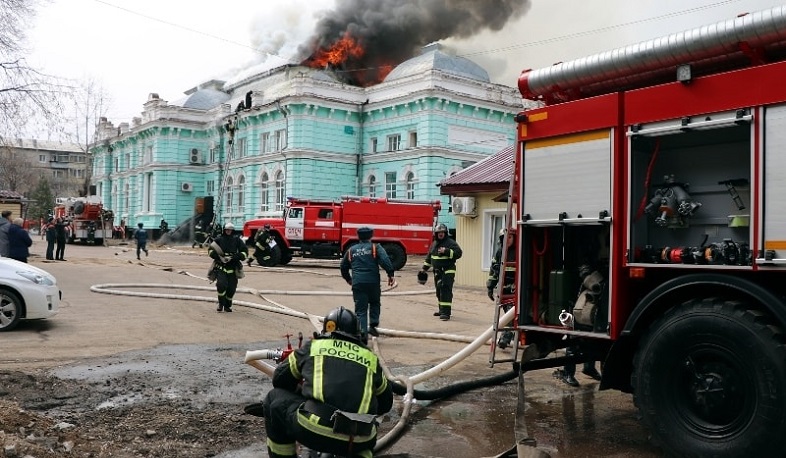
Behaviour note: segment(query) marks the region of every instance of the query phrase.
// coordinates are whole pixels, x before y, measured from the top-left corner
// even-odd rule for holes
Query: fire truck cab
[[[565,358],[553,358],[553,366],[565,362],[602,361],[602,388],[631,392],[644,422],[664,449],[675,456],[782,456],[786,442],[786,175],[786,6],[542,69],[525,71],[518,82],[523,97],[544,102],[544,106],[518,114],[518,142],[509,221],[518,251],[514,324],[494,324],[498,331],[515,330],[521,348],[533,346],[541,359],[560,347],[569,349]],[[494,348],[491,363],[502,360]]]

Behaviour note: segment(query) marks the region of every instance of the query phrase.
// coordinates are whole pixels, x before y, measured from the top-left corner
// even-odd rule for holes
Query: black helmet
[[[422,270],[418,272],[417,277],[418,284],[425,285],[428,279],[428,272]]]
[[[442,232],[447,234],[448,233],[448,229],[446,225],[444,223],[440,223],[435,227],[434,232],[436,234]]]
[[[373,236],[373,229],[369,227],[362,227],[357,229],[357,235],[360,240],[370,240]]]
[[[325,316],[323,323],[322,335],[329,337],[336,334],[358,341],[360,340],[360,331],[359,322],[353,311],[346,309],[343,306],[332,310]]]
[[[271,228],[270,224],[265,224],[263,227],[264,230],[270,230]]]

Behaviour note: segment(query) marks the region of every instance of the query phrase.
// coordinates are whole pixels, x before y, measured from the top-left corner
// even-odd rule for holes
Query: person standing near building
[[[49,217],[44,229],[47,244],[46,253],[46,260],[54,260],[54,254],[56,239],[56,226],[53,218]]]
[[[27,263],[29,255],[29,248],[32,244],[32,240],[27,230],[22,227],[24,220],[21,218],[15,218],[9,228],[8,234],[9,242],[9,257],[22,262]]]
[[[11,223],[9,219],[12,213],[12,212],[8,210],[4,210],[0,215],[0,256],[5,257],[9,257],[9,241],[8,234],[10,227]]]
[[[438,301],[438,311],[433,314],[445,322],[450,319],[452,311],[453,285],[455,280],[456,262],[463,254],[459,244],[449,237],[447,226],[439,223],[435,229],[435,239],[430,248],[423,265],[421,272],[426,273],[429,268],[433,268],[436,294]]]
[[[248,251],[246,245],[239,237],[234,234],[234,225],[230,221],[224,225],[222,234],[210,243],[207,254],[214,260],[214,269],[216,276],[216,286],[218,297],[218,304],[217,311],[232,312],[233,299],[238,283],[238,274],[242,275],[242,263],[248,256]]]
[[[504,269],[503,282],[501,289],[501,296],[511,297],[515,290],[515,279],[516,269],[512,266],[502,266],[502,259],[505,229],[500,229],[497,247],[490,268],[486,284],[489,298],[493,301],[495,300],[494,292],[498,284],[501,273]],[[497,346],[502,349],[507,348],[512,342],[514,335],[513,331],[504,331],[498,340]],[[506,262],[515,261],[515,246],[511,243],[508,249]],[[508,312],[514,304],[508,300],[501,300],[501,306],[504,312]]]
[[[373,229],[369,227],[362,227],[357,230],[359,242],[353,245],[345,253],[340,266],[341,274],[347,283],[351,285],[356,314],[360,324],[362,340],[367,343],[367,335],[378,336],[377,328],[380,322],[381,306],[381,292],[379,267],[383,268],[388,276],[388,286],[393,286],[395,283],[393,266],[384,248],[378,244],[372,242]]]
[[[143,227],[143,223],[138,223],[138,228],[135,232],[134,237],[136,241],[137,247],[136,251],[137,259],[141,260],[140,254],[143,250],[148,257],[149,253],[146,247],[148,236],[147,231]]]
[[[64,258],[64,253],[67,237],[67,232],[68,224],[62,217],[58,217],[55,223],[55,235],[56,241],[55,260],[67,261]]]
[[[291,353],[276,368],[272,379],[273,389],[268,392],[264,402],[264,411],[268,456],[272,458],[297,458],[297,443],[316,451],[350,457],[372,458],[377,436],[376,416],[387,413],[393,406],[393,393],[376,355],[360,342],[358,318],[349,310],[340,307],[330,311],[324,319],[322,334]]]

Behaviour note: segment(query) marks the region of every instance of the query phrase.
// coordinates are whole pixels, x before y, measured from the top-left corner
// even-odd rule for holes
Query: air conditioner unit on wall
[[[185,182],[181,183],[181,191],[188,192],[189,192],[193,191],[193,184],[189,182]]]
[[[468,216],[477,216],[476,207],[476,202],[474,197],[454,197],[451,202],[452,209],[453,215]]]
[[[195,148],[190,150],[190,155],[189,160],[190,164],[202,164],[203,162],[202,157],[198,149]]]

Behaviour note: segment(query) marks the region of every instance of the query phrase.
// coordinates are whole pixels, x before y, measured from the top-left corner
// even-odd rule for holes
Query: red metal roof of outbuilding
[[[511,145],[505,148],[499,152],[480,161],[450,177],[440,181],[440,193],[444,195],[453,195],[464,193],[507,190],[513,171],[513,164],[515,148]]]

